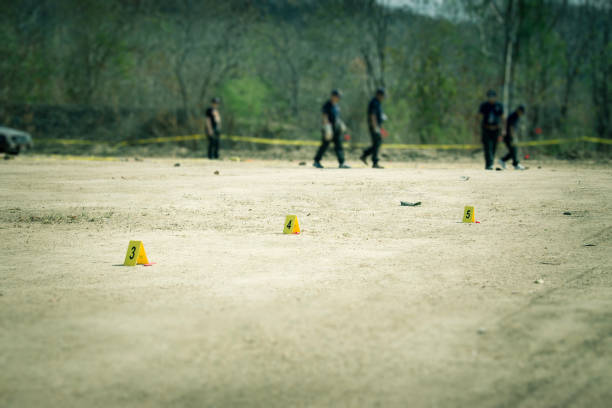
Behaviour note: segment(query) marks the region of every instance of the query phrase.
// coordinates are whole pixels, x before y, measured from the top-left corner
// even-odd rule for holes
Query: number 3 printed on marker
[[[135,252],[136,248],[137,247],[133,246],[131,248],[131,254],[129,258],[130,259],[134,259],[135,256]]]

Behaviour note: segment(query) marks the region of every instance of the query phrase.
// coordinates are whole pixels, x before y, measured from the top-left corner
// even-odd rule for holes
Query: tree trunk
[[[602,138],[612,138],[612,127],[610,123],[610,116],[611,112],[610,105],[609,80],[612,69],[612,64],[607,56],[607,48],[610,43],[610,28],[609,24],[603,24],[603,31],[600,38],[598,35],[595,40],[596,42],[592,57],[591,66],[592,98],[594,106],[596,123],[595,128],[598,136]],[[600,146],[600,150],[606,147]],[[593,29],[596,29],[596,25],[594,25]]]
[[[517,23],[514,17],[515,13],[514,0],[508,0],[504,18],[505,32],[504,57],[503,93],[502,101],[507,113],[510,108],[510,95],[512,84],[512,74],[514,63],[514,50],[515,46],[517,29],[516,28]]]
[[[504,58],[504,71],[503,94],[503,103],[504,107],[507,111],[510,109],[509,105],[511,80],[511,76],[513,60],[513,45],[511,40],[506,42],[506,50]]]

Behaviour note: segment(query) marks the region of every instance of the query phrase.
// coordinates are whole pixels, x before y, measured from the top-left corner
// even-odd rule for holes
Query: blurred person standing
[[[206,129],[206,133],[208,140],[208,158],[212,160],[219,159],[219,149],[221,129],[221,117],[218,109],[220,102],[219,98],[216,97],[211,100],[211,106],[205,110]]]
[[[503,105],[497,101],[497,93],[493,90],[487,91],[487,100],[480,105],[479,112],[479,118],[481,126],[481,133],[485,159],[485,170],[493,170],[494,160],[497,144],[500,141],[502,125],[504,118],[504,114]]]
[[[345,162],[345,158],[342,143],[342,134],[345,129],[345,125],[340,118],[340,108],[338,105],[341,98],[341,92],[338,90],[333,90],[329,100],[325,102],[322,108],[322,142],[315,156],[313,166],[317,168],[323,168],[321,161],[332,140],[334,144],[334,148],[339,164],[339,168],[347,169],[350,168]]]
[[[366,158],[371,155],[372,156],[373,168],[381,169],[385,168],[378,164],[379,162],[379,150],[382,143],[382,125],[386,117],[383,112],[382,107],[382,103],[386,96],[386,92],[384,88],[379,88],[374,96],[368,104],[367,113],[367,118],[372,144],[368,149],[364,150],[362,155],[360,158],[367,167],[368,163]]]
[[[518,130],[518,126],[520,119],[525,113],[525,108],[522,104],[511,114],[509,116],[506,122],[506,132],[503,140],[508,149],[508,153],[502,158],[499,161],[500,166],[504,169],[506,169],[506,162],[512,159],[512,163],[515,170],[525,170],[525,167],[521,165],[518,159],[517,148],[514,144],[514,138],[515,134]]]

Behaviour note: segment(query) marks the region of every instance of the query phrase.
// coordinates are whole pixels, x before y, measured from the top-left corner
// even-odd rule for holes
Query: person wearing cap
[[[514,134],[517,132],[520,119],[525,113],[525,107],[521,105],[509,116],[506,122],[506,133],[503,140],[508,149],[508,153],[502,158],[499,161],[500,166],[504,169],[506,169],[506,162],[512,158],[512,163],[515,170],[525,170],[525,167],[519,163],[517,152],[517,148],[514,144]]]
[[[503,105],[496,100],[497,95],[494,90],[489,90],[487,93],[487,100],[480,105],[479,113],[481,124],[481,131],[485,160],[485,166],[486,170],[493,170],[494,160],[497,144],[501,135],[501,129],[504,117]]]
[[[220,101],[220,99],[215,97],[211,101],[211,106],[205,110],[206,126],[206,132],[208,140],[208,158],[212,160],[219,158],[219,150],[221,126],[221,117],[218,109]]]
[[[338,104],[341,98],[341,92],[338,90],[333,90],[329,100],[322,106],[322,141],[314,159],[313,166],[317,168],[323,168],[321,161],[330,143],[333,141],[335,151],[339,164],[339,168],[351,168],[345,162],[344,153],[342,143],[342,134],[345,126],[340,118],[340,108]]]
[[[372,156],[373,168],[381,169],[385,167],[379,166],[379,150],[382,143],[381,127],[384,120],[386,119],[382,109],[382,103],[386,95],[386,92],[384,88],[379,88],[376,92],[375,96],[372,98],[368,105],[367,112],[367,120],[372,143],[371,147],[365,150],[360,158],[368,166],[367,157],[371,155]]]

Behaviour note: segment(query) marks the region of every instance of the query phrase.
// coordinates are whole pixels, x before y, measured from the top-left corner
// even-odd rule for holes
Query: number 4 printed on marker
[[[285,221],[283,232],[285,234],[298,234],[300,233],[300,229],[298,220],[296,215],[287,215]]]

